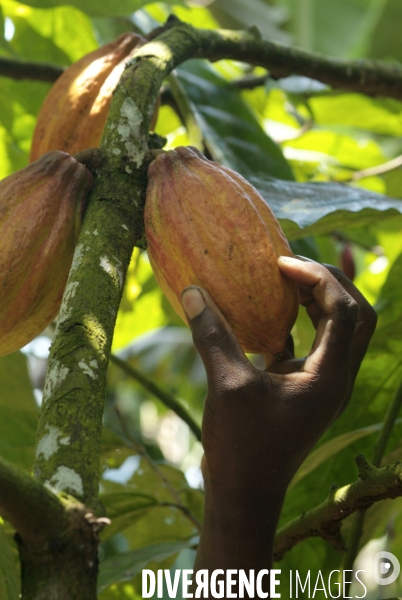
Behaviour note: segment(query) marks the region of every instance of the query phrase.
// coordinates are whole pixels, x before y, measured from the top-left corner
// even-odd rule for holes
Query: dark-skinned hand
[[[206,290],[192,286],[183,290],[182,301],[192,332],[194,343],[201,356],[207,373],[208,387],[202,430],[202,440],[205,453],[202,464],[206,496],[205,514],[196,568],[267,568],[271,561],[273,538],[287,486],[300,465],[319,438],[346,407],[351,396],[355,379],[376,324],[376,313],[348,278],[335,267],[307,261],[282,257],[277,261],[283,275],[299,284],[301,305],[305,307],[316,330],[316,335],[310,354],[304,359],[295,359],[289,350],[283,360],[264,371],[256,369],[246,357],[226,320]]]

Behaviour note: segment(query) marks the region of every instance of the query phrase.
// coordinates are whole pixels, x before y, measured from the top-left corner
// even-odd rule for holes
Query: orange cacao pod
[[[71,264],[89,190],[92,184],[92,175],[84,166],[64,152],[51,152],[29,166],[2,180],[0,186],[0,356],[10,353],[24,346],[42,331],[57,315]]]
[[[191,284],[202,286],[209,292],[229,322],[244,350],[248,352],[268,354],[267,359],[272,361],[284,352],[287,337],[296,318],[298,307],[298,290],[295,284],[283,276],[277,264],[277,256],[282,255],[292,256],[291,250],[276,218],[257,190],[235,171],[208,160],[196,148],[181,147],[159,154],[149,167],[149,177],[144,216],[149,258],[157,281],[175,310],[186,323],[185,316],[180,301],[181,290]]]
[[[67,69],[57,80],[50,90],[40,110],[32,142],[30,158],[31,162],[52,150],[60,150],[75,154],[85,149],[99,146],[108,114],[113,92],[133,51],[147,41],[143,36],[130,32],[121,35],[115,40],[86,55]],[[152,131],[157,121],[158,110],[157,105],[150,127]]]

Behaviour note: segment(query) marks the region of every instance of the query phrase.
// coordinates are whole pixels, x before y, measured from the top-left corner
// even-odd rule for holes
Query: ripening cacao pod
[[[262,353],[267,354],[267,363],[272,362],[283,353],[288,335],[295,320],[298,308],[298,290],[296,284],[285,278],[278,267],[277,260],[279,255],[293,256],[291,250],[276,218],[257,190],[235,171],[208,160],[196,148],[180,147],[174,150],[159,153],[148,169],[149,181],[147,191],[144,216],[149,258],[157,281],[177,313],[186,322],[180,299],[182,289],[191,284],[203,287],[208,291],[227,319],[245,352]]]
[[[67,69],[57,80],[48,94],[40,110],[32,142],[30,158],[31,163],[50,150],[60,150],[74,154],[86,149],[99,146],[108,114],[113,92],[133,51],[148,41],[143,36],[130,32],[121,35],[114,41],[86,55]],[[154,130],[158,114],[157,106],[149,129]]]
[[[24,346],[42,331],[56,316],[59,310],[86,204],[87,195],[92,184],[92,175],[83,165],[64,152],[50,152],[29,166],[2,180],[0,186],[0,356],[10,353]]]

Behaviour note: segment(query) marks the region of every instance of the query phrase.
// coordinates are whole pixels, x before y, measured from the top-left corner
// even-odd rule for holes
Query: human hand
[[[350,398],[355,378],[376,324],[375,312],[353,284],[336,268],[284,257],[278,263],[282,273],[299,284],[301,305],[305,306],[317,333],[311,352],[305,359],[295,359],[291,354],[265,371],[257,370],[246,357],[227,322],[207,292],[195,287],[186,288],[182,295],[183,306],[188,316],[194,342],[201,356],[207,373],[208,389],[203,422],[202,438],[205,454],[202,466],[206,489],[206,511],[217,512],[214,521],[228,523],[231,513],[239,524],[244,518],[245,529],[249,528],[251,514],[255,520],[255,526],[270,513],[272,536],[288,483],[315,443],[346,406]]]

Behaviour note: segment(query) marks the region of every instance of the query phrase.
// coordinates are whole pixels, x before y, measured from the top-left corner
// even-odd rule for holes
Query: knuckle
[[[334,309],[339,315],[345,319],[352,321],[356,321],[359,309],[357,302],[350,296],[346,293],[343,293],[335,303]]]
[[[221,345],[225,342],[228,337],[228,332],[225,328],[218,324],[215,324],[210,326],[207,330],[194,337],[194,342],[197,347],[201,349],[207,349],[212,346]]]

